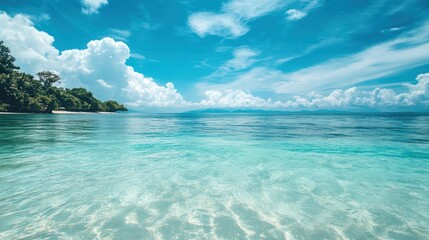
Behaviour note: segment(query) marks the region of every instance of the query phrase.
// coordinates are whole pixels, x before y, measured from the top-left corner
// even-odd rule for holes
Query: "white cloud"
[[[350,88],[345,90],[337,89],[325,96],[312,92],[304,97],[300,96],[296,96],[291,100],[282,102],[269,99],[265,99],[252,95],[251,93],[240,90],[218,90],[205,92],[206,99],[200,102],[200,107],[209,107],[214,108],[218,107],[227,108],[258,108],[282,110],[319,109],[341,109],[368,108],[392,109],[412,107],[421,107],[425,108],[429,107],[429,73],[417,75],[417,84],[411,84],[410,83],[404,84],[406,92],[398,93],[390,89],[381,88],[377,88],[371,91],[362,91],[355,87]]]
[[[281,0],[231,0],[224,4],[220,13],[208,12],[198,12],[189,16],[188,23],[192,30],[201,37],[204,37],[208,35],[215,35],[227,38],[236,38],[247,33],[249,29],[246,25],[247,22],[255,18],[258,18],[284,6],[285,2]]]
[[[147,58],[143,55],[138,53],[132,53],[131,52],[130,57],[133,58],[141,60],[143,60]]]
[[[115,86],[111,85],[110,85],[103,80],[102,79],[98,79],[96,82],[101,86],[107,88],[112,88]]]
[[[416,105],[420,105],[419,104],[428,106],[429,104],[429,73],[424,73],[426,74],[421,74],[417,76],[416,81],[417,79],[417,84],[415,85],[408,83],[404,85],[408,88],[408,91],[404,93],[398,95],[398,102],[401,104],[409,105],[413,106]]]
[[[218,89],[241,89],[249,91],[269,91],[280,94],[286,94],[295,95],[306,94],[313,91],[322,92],[337,88],[347,88],[366,81],[392,75],[405,70],[428,64],[429,60],[429,22],[427,22],[420,27],[404,33],[395,39],[370,47],[362,51],[344,57],[328,59],[327,61],[289,73],[283,72],[272,67],[264,67],[258,66],[238,73],[225,76],[222,83],[200,83],[196,86],[201,90]],[[298,55],[290,58],[282,59],[276,63],[280,64],[300,56]],[[306,50],[310,52],[320,45],[315,45]],[[327,41],[326,44],[331,44],[332,41]]]
[[[223,5],[222,10],[225,12],[236,15],[243,19],[249,20],[255,18],[260,17],[269,13],[284,6],[287,1],[281,0],[232,0]]]
[[[110,30],[111,32],[110,36],[115,39],[118,40],[125,41],[131,36],[131,32],[127,30],[123,30],[111,28]]]
[[[407,27],[394,27],[390,28],[381,30],[381,34],[382,33],[397,32],[405,29]]]
[[[38,23],[36,22],[42,22],[50,20],[50,15],[45,13],[37,15],[31,15],[28,17],[32,20],[31,21]]]
[[[297,96],[290,100],[281,102],[252,95],[250,91],[272,90],[272,85],[266,83],[284,83],[284,79],[295,79],[295,90],[299,88],[320,90],[322,86],[338,86],[351,84],[343,81],[354,75],[356,83],[367,79],[366,74],[370,74],[370,77],[378,76],[426,63],[429,58],[426,53],[429,52],[429,23],[394,40],[378,45],[346,58],[335,59],[323,64],[290,75],[277,70],[265,67],[256,67],[237,76],[236,80],[227,84],[211,85],[207,84],[201,87],[205,93],[205,98],[198,102],[186,102],[171,82],[163,86],[158,84],[151,78],[145,76],[126,64],[127,59],[131,56],[129,47],[124,43],[108,38],[90,41],[85,49],[73,49],[60,52],[53,46],[54,38],[48,34],[36,29],[28,16],[18,15],[11,17],[4,13],[0,13],[0,36],[10,48],[12,53],[17,59],[17,65],[22,66],[23,71],[34,73],[44,70],[53,70],[62,75],[64,87],[87,87],[97,97],[104,99],[113,98],[132,106],[169,107],[185,109],[215,107],[284,109],[373,107],[378,108],[423,106],[429,108],[429,73],[418,75],[416,84],[405,84],[406,91],[398,93],[390,89],[382,88],[364,91],[354,87],[345,90],[337,89],[324,96],[313,92],[306,96]],[[225,71],[239,71],[249,68],[254,62],[257,51],[244,47],[234,50],[234,58],[224,64]],[[310,80],[301,80],[306,75]]]
[[[16,59],[16,65],[20,66],[22,70],[34,74],[43,70],[53,70],[56,66],[52,66],[52,61],[53,63],[60,52],[53,46],[54,38],[45,32],[37,30],[34,26],[29,16],[20,14],[11,17],[4,12],[0,12],[0,39],[4,41],[6,46],[10,48],[12,54]]]
[[[97,96],[103,96],[104,99],[113,98],[125,102],[129,105],[134,106],[151,106],[162,107],[174,105],[178,105],[185,102],[172,83],[168,83],[164,86],[160,86],[151,78],[146,77],[142,74],[137,72],[130,66],[126,66],[126,61],[130,56],[130,51],[128,47],[125,43],[116,41],[110,38],[102,38],[104,39],[91,41],[87,44],[87,48],[82,50],[68,50],[63,52],[59,58],[59,60],[64,67],[60,71],[65,86],[74,86],[81,85],[87,87]],[[94,79],[103,79],[104,84],[99,81],[94,82]],[[105,87],[114,85],[115,88]],[[97,87],[102,84],[103,88]]]
[[[292,21],[301,19],[305,17],[306,15],[307,17],[307,13],[305,12],[300,11],[296,9],[290,9],[286,12],[287,16],[288,14],[287,19]]]
[[[311,0],[309,1],[305,1],[303,2],[307,5],[300,10],[296,9],[290,9],[285,13],[287,16],[287,20],[294,21],[299,20],[307,16],[309,12],[310,11],[318,6],[319,6],[319,0]]]
[[[256,61],[254,57],[258,55],[259,54],[256,50],[250,49],[246,47],[240,47],[233,50],[233,58],[229,60],[222,65],[213,73],[209,76],[206,78],[215,78],[224,76],[232,72],[240,71],[248,68],[253,65]]]
[[[204,91],[214,89],[214,90],[231,89],[240,89],[248,91],[272,91],[272,84],[280,80],[278,79],[284,79],[287,75],[282,72],[281,71],[266,67],[254,67],[247,71],[227,75],[221,78],[227,83],[216,83],[206,82],[198,83],[196,86],[198,89]],[[214,78],[209,75],[208,78]]]
[[[127,104],[131,106],[142,106],[165,107],[184,107],[188,105],[188,104],[183,98],[180,93],[178,93],[173,84],[174,83],[169,82],[164,86],[157,85],[153,79],[145,77],[141,73],[135,72],[132,68],[128,66],[127,69],[127,75],[126,75],[129,80],[127,86],[122,89],[126,92],[128,100]]]
[[[89,15],[91,14],[98,13],[98,9],[102,7],[103,5],[107,5],[108,4],[108,0],[81,0],[82,5],[82,12]]]
[[[233,59],[228,61],[224,66],[235,71],[235,70],[239,70],[244,69],[248,67],[253,64],[255,60],[252,58],[258,55],[258,52],[254,50],[250,49],[246,47],[241,47],[236,49],[235,49],[233,53],[234,57]]]
[[[285,63],[304,56],[309,54],[318,49],[324,47],[331,45],[335,43],[338,43],[340,40],[336,38],[328,38],[322,40],[317,43],[311,45],[301,53],[284,58],[279,59],[275,62],[278,64],[283,64]]]
[[[215,91],[206,91],[205,94],[206,99],[205,99],[200,102],[200,107],[205,107],[212,108],[210,107],[223,108],[269,108],[275,106],[275,104],[280,105],[280,102],[274,102],[270,99],[266,100],[262,98],[254,96],[241,90],[227,90],[219,91],[213,90]]]
[[[6,46],[10,47],[12,55],[16,57],[16,64],[21,67],[22,71],[33,74],[45,70],[55,71],[61,75],[63,87],[87,87],[95,96],[104,100],[112,98],[136,106],[155,106],[180,105],[186,103],[174,87],[173,83],[168,83],[164,86],[160,86],[151,78],[146,77],[142,74],[137,72],[131,67],[126,65],[126,61],[130,56],[130,49],[125,43],[116,41],[111,38],[104,38],[100,40],[94,40],[89,42],[86,49],[73,49],[60,52],[53,46],[54,38],[48,34],[35,28],[29,17],[24,15],[9,16],[5,13],[0,13],[0,39],[4,40]]]
[[[369,80],[387,76],[407,69],[427,64],[429,60],[429,21],[421,27],[412,31],[408,32],[393,40],[373,46],[361,52],[340,58],[332,59],[324,63],[297,71],[286,76],[274,86],[274,91],[278,93],[301,93],[310,90],[317,90],[322,91],[331,88],[340,88],[345,87]]]
[[[345,90],[337,89],[326,96],[322,96],[315,93],[311,93],[306,97],[301,97],[299,96],[295,97],[293,101],[289,101],[284,104],[285,107],[306,108],[338,108],[361,107],[386,108],[391,107],[405,107],[420,106],[429,107],[429,73],[418,75],[416,79],[418,83],[414,84],[406,83],[405,85],[408,90],[402,93],[397,93],[390,89],[377,88],[371,91],[361,91],[354,87]]]
[[[249,30],[239,19],[234,16],[230,14],[219,14],[207,12],[201,12],[192,15],[189,17],[188,22],[191,29],[201,37],[208,35],[216,35],[221,36],[227,38],[235,38],[245,34]]]

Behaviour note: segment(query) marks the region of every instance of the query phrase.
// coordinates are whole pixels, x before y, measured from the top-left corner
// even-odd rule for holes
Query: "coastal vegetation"
[[[14,64],[15,59],[10,53],[9,48],[0,41],[0,112],[17,112],[40,113],[52,113],[53,110],[80,111],[89,112],[105,112],[128,111],[125,107],[117,102],[112,100],[103,102],[95,98],[91,92],[83,88],[77,88],[69,89],[55,86],[55,83],[59,83],[61,79],[57,74],[47,71],[37,73],[37,79],[35,76],[19,71],[19,67]]]

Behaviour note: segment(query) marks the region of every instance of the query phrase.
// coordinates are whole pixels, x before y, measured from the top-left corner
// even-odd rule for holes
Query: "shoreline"
[[[52,113],[31,113],[13,112],[0,112],[0,115],[15,115],[32,114],[57,114],[62,115],[60,114],[67,115],[72,115],[77,114],[75,115],[84,114],[119,114],[116,112],[82,112],[64,111],[52,111]]]
[[[27,113],[13,112],[0,112],[0,115],[8,115],[23,114],[30,114],[32,113]]]
[[[96,112],[80,112],[66,111],[62,111],[54,110],[53,109],[52,114],[96,114]]]
[[[115,112],[82,112],[66,111],[61,111],[56,110],[52,111],[52,114],[118,114]]]

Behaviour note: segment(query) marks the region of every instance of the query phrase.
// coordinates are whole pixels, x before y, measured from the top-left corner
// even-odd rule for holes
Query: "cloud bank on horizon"
[[[344,30],[341,23],[321,33],[315,40],[296,48],[281,45],[282,40],[289,41],[291,30],[284,30],[284,26],[291,29],[297,24],[312,24],[311,16],[326,5],[323,1],[313,0],[284,1],[280,0],[230,0],[213,7],[213,11],[194,11],[182,19],[185,29],[175,26],[177,41],[189,40],[192,47],[184,46],[187,56],[194,56],[195,48],[204,49],[209,53],[195,58],[186,65],[187,61],[180,62],[180,67],[170,67],[179,64],[176,60],[165,63],[166,70],[173,76],[169,79],[156,80],[142,73],[148,70],[139,64],[164,64],[157,58],[176,59],[176,53],[160,51],[148,57],[145,52],[132,50],[136,43],[146,44],[132,39],[143,29],[145,34],[149,36],[167,27],[165,22],[150,25],[151,17],[144,18],[137,24],[130,24],[129,29],[112,25],[102,34],[91,35],[84,31],[88,40],[83,48],[56,48],[57,39],[49,31],[49,27],[43,27],[46,22],[54,21],[53,17],[43,18],[23,12],[0,12],[0,37],[11,50],[22,70],[34,74],[45,69],[61,74],[63,87],[86,87],[98,98],[119,100],[134,108],[144,107],[176,109],[227,108],[249,108],[282,110],[317,109],[400,109],[429,110],[429,29],[429,19],[422,17],[406,25],[380,26],[372,30],[378,34],[375,41],[351,45],[365,29],[354,29],[341,35],[326,37],[328,33]],[[111,0],[80,0],[81,14],[90,18],[102,14],[105,9],[116,3]],[[259,22],[266,18],[277,18],[285,33],[267,37],[264,32],[257,32]],[[366,16],[362,15],[361,21],[369,20],[383,5],[368,5]],[[408,9],[410,5],[392,6],[386,17]],[[150,17],[150,9],[143,4],[140,8]],[[193,2],[186,1],[181,5],[186,10]],[[182,67],[200,74],[182,73]],[[334,49],[342,44],[346,46],[341,52]],[[161,44],[167,40],[159,37],[155,38]],[[295,44],[300,44],[301,36]]]

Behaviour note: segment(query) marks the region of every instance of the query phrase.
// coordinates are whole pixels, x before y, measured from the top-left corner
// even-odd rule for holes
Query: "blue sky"
[[[33,73],[43,70],[53,70],[63,77],[62,87],[86,87],[102,100],[115,99],[125,103],[131,108],[148,109],[183,110],[205,108],[252,108],[286,110],[312,109],[393,110],[403,109],[414,110],[428,110],[429,103],[429,2],[425,0],[374,0],[370,1],[318,0],[236,0],[214,1],[182,0],[159,1],[80,0],[3,0],[0,4],[0,37],[10,48],[22,70]]]

